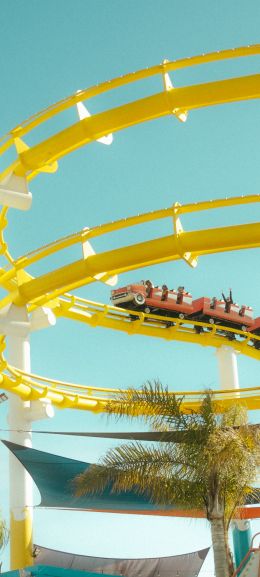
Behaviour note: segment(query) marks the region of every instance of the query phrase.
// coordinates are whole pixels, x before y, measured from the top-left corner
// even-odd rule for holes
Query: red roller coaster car
[[[223,300],[218,300],[215,296],[211,299],[207,297],[202,297],[193,301],[193,307],[194,311],[190,317],[188,317],[198,321],[207,322],[214,324],[226,326],[244,331],[248,331],[253,324],[253,312],[252,308],[244,305],[240,306],[236,303],[230,303],[228,307],[227,303]]]
[[[258,336],[260,336],[260,317],[259,317],[255,319],[252,326],[250,328],[250,333],[251,331],[253,335],[254,334]],[[255,348],[260,349],[260,340],[255,340],[257,339],[253,340]]]
[[[189,316],[193,312],[192,295],[184,290],[184,287],[181,287],[177,290],[170,290],[164,285],[161,287],[154,287],[150,281],[140,281],[139,283],[128,285],[112,291],[111,294],[111,301],[115,306],[119,306],[125,309],[144,311],[148,314],[153,312],[159,315],[184,318]]]
[[[158,315],[176,318],[193,320],[214,324],[221,325],[244,331],[253,330],[255,334],[260,334],[260,319],[254,320],[252,308],[244,305],[240,306],[232,301],[231,292],[229,298],[224,300],[215,298],[201,297],[195,300],[192,299],[192,295],[184,290],[184,287],[170,290],[166,285],[154,287],[151,281],[148,280],[122,287],[112,291],[111,296],[112,304],[125,309],[143,311],[148,314],[153,313]],[[196,329],[199,333],[202,328],[197,326]]]

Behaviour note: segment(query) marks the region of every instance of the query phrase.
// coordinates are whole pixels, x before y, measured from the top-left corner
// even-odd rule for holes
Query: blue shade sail
[[[110,488],[105,489],[101,495],[89,495],[78,497],[75,496],[73,488],[73,481],[76,476],[88,469],[92,464],[40,451],[13,443],[6,441],[2,441],[21,463],[30,474],[38,488],[41,495],[41,500],[40,507],[75,509],[80,509],[92,511],[162,515],[171,516],[176,515],[178,508],[171,505],[170,507],[158,505],[150,502],[148,495],[138,495],[133,491],[122,492],[114,494],[110,492]],[[260,489],[255,489],[254,494],[249,496],[248,501],[251,504],[258,504],[260,500]],[[204,516],[195,514],[194,516]]]

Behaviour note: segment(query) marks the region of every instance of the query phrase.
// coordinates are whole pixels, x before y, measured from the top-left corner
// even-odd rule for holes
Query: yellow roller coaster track
[[[0,386],[5,389],[20,396],[25,401],[32,401],[47,398],[58,408],[80,409],[95,412],[93,413],[105,412],[107,403],[111,398],[116,399],[117,395],[120,394],[120,390],[115,388],[104,388],[87,386],[50,379],[38,375],[28,374],[11,366],[4,360],[2,352],[4,348],[4,340],[2,337],[1,350],[1,370],[3,371],[0,377]],[[260,408],[260,387],[243,388],[234,394],[234,390],[220,390],[212,391],[212,397],[216,407],[219,412],[236,403],[242,404],[249,409],[255,409]],[[174,392],[179,397],[183,397],[184,401],[183,406],[186,411],[195,411],[199,408],[204,391],[182,392]]]
[[[175,203],[172,207],[132,217],[78,232],[56,241],[16,259],[10,254],[4,238],[4,230],[7,224],[7,206],[3,207],[0,217],[1,253],[9,263],[0,269],[0,285],[7,293],[0,302],[0,310],[12,303],[17,306],[26,306],[29,313],[39,306],[47,305],[57,315],[89,324],[124,331],[129,334],[137,334],[216,347],[226,344],[243,354],[258,359],[260,351],[255,345],[260,340],[258,336],[229,328],[229,339],[227,335],[227,327],[213,326],[206,323],[175,319],[175,326],[166,326],[165,317],[134,312],[137,318],[133,321],[129,315],[129,311],[93,302],[68,294],[72,290],[98,280],[106,282],[114,275],[150,265],[183,258],[190,266],[196,266],[199,256],[260,246],[260,223],[246,224],[184,232],[179,218],[182,214],[259,202],[260,195],[249,196],[215,200],[183,205]],[[144,121],[171,114],[180,118],[192,109],[260,97],[260,74],[173,89],[167,76],[169,72],[191,66],[232,58],[260,54],[260,45],[256,45],[170,62],[118,78],[79,92],[37,114],[18,126],[0,140],[0,154],[7,152],[11,146],[15,147],[17,157],[0,175],[0,183],[10,175],[21,176],[29,181],[42,171],[52,172],[57,169],[57,159],[81,146],[108,134]],[[25,400],[34,400],[45,397],[61,408],[75,408],[91,410],[96,412],[104,410],[108,399],[117,393],[117,389],[101,389],[65,383],[27,374],[8,365],[3,356],[4,342],[3,336],[1,358],[1,387],[20,395]],[[47,121],[78,103],[117,88],[155,75],[161,75],[164,83],[163,92],[87,117],[29,148],[22,138]],[[89,241],[97,237],[133,226],[155,221],[169,217],[172,221],[173,234],[96,254],[90,249]],[[76,244],[82,245],[83,258],[62,267],[51,270],[35,278],[27,271],[30,266]],[[215,391],[213,395],[219,409],[232,402],[242,401],[250,409],[259,408],[260,387],[240,390],[234,397],[234,392]],[[201,393],[177,393],[185,398],[186,410],[199,408]],[[197,325],[203,330],[199,335],[196,329]]]
[[[38,172],[45,171],[54,172],[57,168],[57,160],[81,146],[108,134],[145,121],[172,114],[178,117],[182,113],[199,108],[242,100],[260,98],[260,75],[258,74],[178,88],[174,88],[165,81],[165,75],[171,72],[198,65],[225,60],[231,58],[245,57],[260,54],[260,45],[255,45],[202,55],[171,62],[165,61],[161,64],[153,67],[135,72],[78,92],[36,114],[12,130],[0,140],[0,155],[14,145],[17,152],[17,159],[0,174],[0,179],[13,172],[17,175],[26,175],[29,180],[35,177]],[[112,90],[154,76],[161,76],[164,84],[164,91],[100,113],[83,119],[29,148],[21,139],[37,127],[80,102],[87,100]]]

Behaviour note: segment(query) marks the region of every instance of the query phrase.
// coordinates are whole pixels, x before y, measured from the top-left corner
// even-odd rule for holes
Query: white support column
[[[224,390],[231,389],[239,389],[238,365],[237,364],[237,354],[235,350],[231,347],[227,346],[221,346],[216,352],[218,360],[219,370],[220,384],[220,388]]]
[[[32,479],[25,469],[14,456],[10,455],[9,485],[10,489],[10,564],[12,570],[24,568],[33,564],[32,551],[32,507],[33,503],[32,484]],[[27,373],[31,372],[29,335],[31,331],[46,328],[55,324],[55,318],[52,312],[46,308],[38,309],[29,317],[26,307],[18,307],[12,304],[0,313],[0,332],[8,337],[9,363],[15,367]],[[22,401],[17,395],[9,394],[9,412],[8,419],[10,431],[10,441],[28,447],[32,447],[32,436],[31,429],[32,421],[54,416],[54,410],[49,400],[45,399],[38,401]]]
[[[239,398],[239,382],[237,358],[237,352],[231,347],[225,346],[221,346],[216,352],[218,358],[220,382],[220,388],[224,390],[232,389],[236,390],[235,396]],[[251,535],[251,525],[250,521],[244,520],[235,520],[232,524],[232,529],[233,543],[236,566],[237,567],[246,554],[250,547]]]
[[[9,458],[10,514],[10,554],[11,570],[20,569],[33,564],[32,552],[32,480],[30,476],[14,455],[10,454]],[[31,405],[29,401],[23,402],[17,395],[9,394],[9,415],[8,419],[10,430],[10,441],[24,446],[31,447],[32,445],[31,422],[27,420],[26,413]],[[14,336],[9,335],[9,362],[14,366],[26,372],[30,372],[30,348],[29,337]]]

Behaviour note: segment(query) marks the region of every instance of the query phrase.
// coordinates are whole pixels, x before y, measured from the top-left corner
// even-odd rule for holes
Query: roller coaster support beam
[[[9,482],[10,494],[9,498],[10,506],[10,568],[14,570],[33,564],[32,555],[32,480],[30,476],[20,463],[10,454],[9,461]],[[30,406],[30,401],[23,402],[20,398],[13,394],[9,394],[9,413],[8,420],[11,431],[10,436],[11,441],[28,447],[32,446],[31,422],[26,418],[26,412]],[[9,361],[15,366],[25,371],[30,371],[30,345],[28,336],[18,336],[9,334]],[[25,430],[29,432],[21,432]]]
[[[223,390],[233,389],[239,389],[239,383],[237,359],[237,353],[233,348],[226,346],[221,346],[216,352],[219,364],[220,386]],[[237,568],[249,550],[252,536],[251,525],[250,521],[240,520],[242,521],[235,521],[232,525],[232,530],[233,544],[236,566]],[[239,396],[239,392],[235,394]]]
[[[237,360],[237,354],[235,350],[231,347],[225,346],[221,346],[216,352],[218,360],[219,368],[220,388],[225,390],[234,389],[239,389],[239,382]]]
[[[20,285],[15,294],[10,297],[16,305],[21,306],[57,289],[68,291],[85,284],[88,277],[96,278],[96,275],[106,273],[110,275],[119,274],[131,270],[158,263],[182,259],[184,254],[189,253],[197,256],[260,246],[260,230],[259,223],[240,225],[229,227],[223,227],[198,231],[183,232],[180,240],[180,235],[171,235],[98,254],[94,254],[24,283]]]
[[[9,467],[10,501],[10,561],[11,569],[19,569],[33,564],[32,551],[32,480],[30,476],[16,458],[10,455]],[[31,371],[29,333],[34,330],[54,324],[54,316],[47,311],[37,311],[33,318],[29,318],[26,308],[12,306],[0,317],[0,331],[8,336],[9,362],[15,367],[27,372]],[[8,419],[10,430],[10,441],[29,447],[32,446],[31,422],[35,420],[54,416],[54,409],[48,400],[38,401],[22,401],[16,394],[9,394],[9,412]]]

